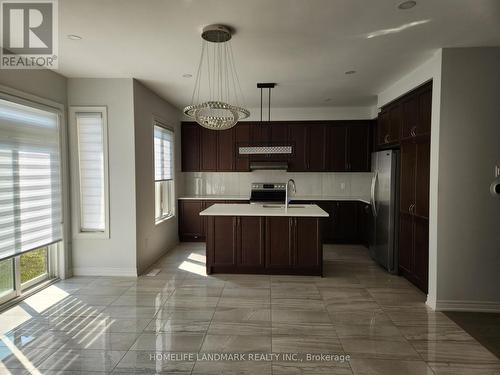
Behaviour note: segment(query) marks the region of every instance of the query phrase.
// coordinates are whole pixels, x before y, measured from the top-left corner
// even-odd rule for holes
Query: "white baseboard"
[[[480,301],[465,301],[443,300],[436,300],[436,311],[453,311],[476,312],[495,312],[500,313],[500,302]]]
[[[73,269],[73,275],[76,276],[118,276],[137,277],[137,270],[134,268],[127,268],[105,267],[77,267]]]

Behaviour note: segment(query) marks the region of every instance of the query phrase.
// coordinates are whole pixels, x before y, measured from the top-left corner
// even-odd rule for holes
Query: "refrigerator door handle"
[[[374,217],[378,216],[377,215],[377,211],[375,198],[375,194],[376,184],[378,176],[378,172],[376,171],[374,174],[373,178],[372,176],[371,191],[371,195],[370,204],[372,208],[372,212]]]

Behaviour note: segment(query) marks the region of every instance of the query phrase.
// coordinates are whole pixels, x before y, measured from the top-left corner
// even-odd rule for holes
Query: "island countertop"
[[[327,217],[330,215],[316,204],[295,204],[289,205],[288,210],[285,210],[284,205],[270,204],[215,204],[200,212],[200,216],[259,216],[298,217]]]

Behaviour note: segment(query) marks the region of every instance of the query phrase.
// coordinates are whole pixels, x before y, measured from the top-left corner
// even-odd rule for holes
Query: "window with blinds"
[[[155,217],[156,223],[174,215],[174,189],[173,185],[174,173],[174,133],[155,121],[154,128],[154,167],[155,189]]]
[[[76,128],[76,133],[78,156],[78,180],[79,200],[80,222],[80,232],[101,232],[103,233],[107,231],[107,170],[106,113],[104,108],[87,108],[72,108],[72,114]]]
[[[59,131],[59,117],[58,113],[0,99],[0,259],[6,259],[60,241],[62,237],[61,183]]]

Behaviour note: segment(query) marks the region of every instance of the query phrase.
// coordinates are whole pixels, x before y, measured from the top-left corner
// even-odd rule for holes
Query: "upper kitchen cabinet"
[[[206,129],[195,123],[182,123],[182,171],[249,171],[249,160],[264,160],[288,161],[288,171],[299,172],[322,172],[326,171],[345,172],[364,172],[370,170],[371,127],[372,121],[362,121],[288,122],[274,122],[262,124],[258,122],[243,122],[228,130],[217,131]],[[239,155],[239,147],[246,146],[285,146],[292,145],[292,154],[271,154]]]
[[[328,127],[328,132],[327,155],[328,160],[327,165],[327,170],[337,172],[365,172],[370,171],[371,131],[371,121],[355,121],[353,122],[348,122],[344,125],[334,125]]]
[[[308,146],[307,141],[307,126],[301,123],[299,124],[290,124],[288,131],[288,142],[292,147],[292,155],[290,155],[288,163],[288,171],[306,171],[308,167],[307,166],[307,150]]]
[[[219,131],[212,130],[200,127],[200,145],[201,143],[200,151],[201,149],[200,157],[201,171],[217,171],[218,153],[218,135]]]
[[[428,135],[430,132],[432,100],[432,84],[427,84],[422,87],[409,94],[402,99],[403,115],[401,135],[401,139],[407,139],[423,135]]]
[[[423,136],[427,136],[430,134],[431,124],[432,94],[432,83],[429,82],[407,94],[395,101],[383,107],[377,119],[377,145],[382,148],[398,146],[401,141]]]
[[[249,171],[249,155],[239,155],[239,147],[249,146],[250,132],[250,123],[242,123],[238,123],[233,129],[234,137],[233,135],[234,145],[234,170],[244,172]]]
[[[308,126],[308,158],[306,159],[307,165],[307,171],[316,172],[320,172],[328,170],[326,164],[327,158],[326,156],[327,152],[327,142],[326,125],[322,124],[312,124]]]
[[[238,150],[235,150],[234,131],[235,127],[230,129],[226,130],[217,131],[217,171],[233,171],[235,168],[235,152]]]
[[[395,102],[388,106],[383,108],[381,113],[379,115],[377,131],[377,144],[382,147],[398,143],[400,138],[400,131],[402,119],[402,107],[399,102]]]
[[[195,123],[182,123],[181,130],[181,146],[182,156],[181,161],[182,167],[182,171],[186,172],[197,171],[201,171],[200,158],[200,131],[201,127]]]
[[[329,171],[340,172],[348,170],[347,151],[347,135],[348,131],[346,126],[330,126],[328,129],[328,165],[327,163]]]

